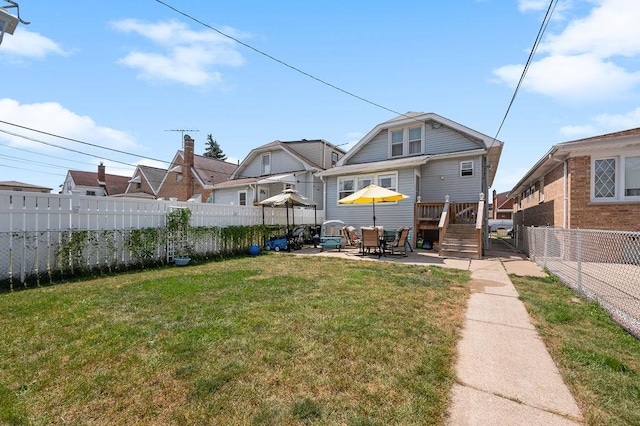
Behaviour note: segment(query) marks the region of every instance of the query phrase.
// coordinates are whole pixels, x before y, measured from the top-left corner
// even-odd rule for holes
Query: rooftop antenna
[[[0,45],[2,42],[2,40],[5,33],[13,34],[19,22],[25,25],[29,25],[30,23],[20,18],[19,9],[19,5],[15,2],[11,0],[4,0],[11,5],[0,7]],[[16,8],[17,12],[17,17],[13,15],[6,11],[6,10],[12,8]]]
[[[181,134],[182,148],[184,148],[184,132],[199,132],[199,130],[193,129],[169,129],[164,131],[179,132],[181,132]]]

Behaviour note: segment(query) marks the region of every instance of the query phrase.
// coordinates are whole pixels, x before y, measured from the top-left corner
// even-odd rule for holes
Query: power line
[[[176,8],[161,0],[155,0],[159,3],[179,14],[205,27],[210,29],[227,38],[263,56],[307,77],[327,86],[366,103],[395,114],[418,121],[413,117],[399,112],[375,102],[353,93],[327,81],[275,57],[236,38],[210,25],[205,23],[191,15]]]
[[[141,157],[139,154],[131,153],[126,151],[110,148],[105,147],[95,144],[80,140],[58,135],[18,124],[0,120],[0,124],[1,123],[31,131],[46,135],[93,147],[102,149],[118,153],[136,157]],[[148,159],[164,163],[168,163],[167,161],[163,160],[156,159],[148,157],[143,157]],[[8,134],[12,134],[12,133],[0,129],[0,131]],[[65,149],[71,150],[73,149],[52,145]],[[28,137],[24,136],[19,136],[25,138],[30,139]],[[44,142],[34,140],[34,141],[49,144]],[[78,150],[73,152],[79,152]]]
[[[489,148],[490,149],[496,141],[501,130],[505,122],[521,86],[542,38],[557,4],[557,0],[551,0],[548,8],[535,40],[524,68],[521,75],[502,120],[494,138]]]

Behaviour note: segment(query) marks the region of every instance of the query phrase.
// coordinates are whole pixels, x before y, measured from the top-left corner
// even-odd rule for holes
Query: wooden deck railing
[[[414,227],[416,234],[426,230],[438,230],[440,245],[444,239],[447,229],[448,223],[469,224],[475,224],[478,244],[481,253],[482,252],[483,242],[484,206],[484,194],[480,193],[480,202],[471,202],[461,203],[449,202],[449,198],[447,195],[445,203],[415,203],[414,212]]]

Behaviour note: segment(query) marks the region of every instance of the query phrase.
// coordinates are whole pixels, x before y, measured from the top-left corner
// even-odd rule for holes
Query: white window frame
[[[267,175],[271,174],[271,153],[269,152],[270,153],[265,153],[261,154],[261,175]],[[267,160],[265,163],[265,159]]]
[[[422,148],[423,146],[423,130],[422,126],[417,126],[415,127],[409,127],[407,130],[407,135],[408,140],[407,145],[407,154],[410,155],[417,155],[422,154],[423,150]],[[410,136],[411,130],[416,130],[414,129],[419,129],[420,133],[420,138],[418,139],[411,139]],[[414,142],[418,142],[419,146],[417,151],[415,152],[411,152],[411,149],[412,143],[416,143]]]
[[[472,160],[463,160],[465,161],[460,161],[459,168],[460,166],[459,172],[459,176],[462,178],[469,178],[473,177],[475,173],[474,168],[475,168],[474,161]],[[463,170],[470,170],[468,169],[463,167],[463,165],[468,163],[472,164],[471,165],[471,174],[465,175],[463,174]]]
[[[341,206],[345,206],[349,204],[341,204],[337,201],[357,191],[362,188],[358,187],[359,183],[366,179],[372,179],[372,182],[379,185],[380,179],[390,177],[395,186],[388,188],[396,191],[400,191],[397,189],[398,183],[398,174],[397,170],[392,172],[383,172],[371,174],[366,174],[342,176],[338,177],[336,186],[337,194],[336,205]],[[340,191],[340,184],[345,181],[353,181],[353,191]],[[344,192],[344,195],[340,194]]]
[[[626,163],[628,158],[633,157],[640,157],[640,153],[636,153],[623,156],[623,159],[621,167],[621,172],[622,177],[621,182],[621,194],[625,200],[636,201],[640,201],[640,195],[626,195],[627,186],[626,179],[626,168],[627,164]],[[636,189],[638,188],[633,188]]]
[[[335,166],[339,159],[339,156],[337,152],[333,151],[332,153],[331,151],[331,167],[335,167]]]
[[[357,181],[355,176],[345,176],[343,177],[339,177],[337,180],[337,198],[338,200],[343,198],[355,192],[357,189],[356,190]],[[341,182],[345,182],[346,181],[352,181],[352,190],[340,190],[340,186]],[[343,194],[345,195],[341,195],[341,193]]]
[[[425,143],[425,131],[424,124],[418,125],[409,125],[405,127],[392,128],[388,130],[388,158],[396,158],[419,155],[423,155]],[[411,152],[411,144],[416,142],[419,139],[410,140],[410,131],[415,129],[420,129],[419,148],[417,152]],[[394,134],[402,134],[402,142],[398,141],[394,143]],[[400,147],[401,152],[394,155],[393,148],[396,147]]]
[[[620,192],[619,187],[621,185],[620,178],[620,158],[617,156],[609,156],[605,157],[591,157],[591,166],[590,189],[590,195],[591,201],[596,203],[605,202],[619,201],[619,196]],[[614,176],[615,180],[614,189],[614,195],[611,197],[596,197],[595,190],[595,168],[596,162],[603,160],[614,160]]]
[[[594,203],[621,202],[636,202],[640,201],[640,195],[626,195],[626,159],[632,157],[640,157],[640,151],[624,151],[616,155],[603,156],[599,157],[592,156],[591,159],[590,196],[590,201]],[[615,174],[614,197],[595,197],[595,163],[600,160],[614,160]]]
[[[389,157],[393,158],[394,157],[400,157],[404,156],[404,142],[405,136],[404,138],[405,129],[397,129],[389,132]],[[394,141],[393,136],[396,134],[402,134],[402,141]],[[400,153],[394,155],[393,151],[394,147],[400,146]]]
[[[539,182],[539,203],[540,203],[544,202],[544,176]]]
[[[362,189],[371,184],[375,184],[376,180],[375,175],[362,175],[357,177],[355,189],[356,191]]]
[[[391,190],[393,191],[397,191],[397,172],[392,172],[394,173],[382,173],[377,175],[376,177],[377,185]],[[381,185],[381,180],[384,179],[388,179],[386,178],[391,178],[392,182],[392,186],[385,186]]]
[[[245,206],[247,205],[247,191],[245,190],[243,190],[238,192],[238,205]],[[244,204],[242,201],[242,195],[244,195]]]

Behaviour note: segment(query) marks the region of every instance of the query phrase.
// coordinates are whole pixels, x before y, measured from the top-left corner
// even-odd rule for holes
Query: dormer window
[[[406,155],[418,155],[423,153],[423,130],[421,126],[392,130],[390,132],[390,157],[400,157]]]
[[[391,132],[391,156],[394,157],[403,155],[403,138],[404,132],[405,131],[401,130]]]

